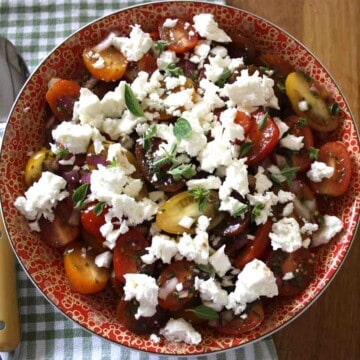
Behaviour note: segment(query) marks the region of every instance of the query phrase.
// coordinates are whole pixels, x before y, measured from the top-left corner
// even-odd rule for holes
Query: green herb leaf
[[[306,119],[302,117],[301,117],[297,120],[296,125],[297,127],[301,129],[302,128],[304,128],[308,126],[308,122],[307,119]]]
[[[62,159],[66,158],[69,154],[69,150],[65,148],[60,148],[56,151],[55,155],[57,159]]]
[[[97,203],[93,210],[96,215],[99,216],[103,211],[106,203],[103,201]]]
[[[196,267],[201,271],[208,274],[213,275],[211,274],[215,273],[215,269],[210,265],[198,264],[196,264]]]
[[[155,136],[157,129],[156,125],[151,126],[153,127],[148,128],[144,135],[143,136],[143,147],[145,151],[149,150],[151,145],[151,139]]]
[[[316,160],[318,159],[318,155],[319,149],[312,147],[310,147],[308,151],[308,155],[311,160]]]
[[[215,83],[218,87],[223,88],[225,84],[230,77],[232,73],[231,72],[228,67],[225,67],[223,70],[223,71],[219,78]]]
[[[281,93],[285,93],[286,92],[285,87],[283,83],[278,82],[277,84],[276,82],[276,85],[278,89]]]
[[[168,45],[165,41],[161,40],[160,40],[156,42],[154,46],[155,50],[157,50],[159,53],[159,55],[163,52]]]
[[[248,209],[248,205],[246,204],[242,204],[232,212],[231,216],[233,217],[237,217],[245,213]]]
[[[281,170],[281,175],[283,175],[286,179],[287,184],[290,186],[292,181],[295,177],[295,176],[299,169],[298,167],[291,167],[287,166],[282,169]]]
[[[82,209],[84,205],[84,201],[86,197],[89,185],[87,184],[82,184],[74,191],[72,195],[72,199],[75,204],[75,208],[80,209]]]
[[[256,204],[253,208],[251,214],[251,221],[254,222],[256,218],[260,215],[261,211],[264,207],[264,205],[260,203],[258,204]]]
[[[108,168],[112,168],[117,167],[117,161],[115,157],[113,157],[107,166]]]
[[[335,102],[331,104],[329,108],[330,113],[332,116],[336,116],[338,113],[340,109],[339,103]]]
[[[184,118],[179,118],[176,122],[173,129],[173,132],[176,138],[179,140],[187,138],[191,133],[192,131],[191,125],[190,125],[189,121]]]
[[[168,172],[169,174],[173,176],[174,180],[179,181],[177,180],[185,179],[189,179],[196,175],[195,165],[193,164],[181,164],[176,167],[171,168]]]
[[[139,102],[135,96],[130,86],[126,84],[125,85],[125,89],[124,93],[125,97],[125,103],[129,111],[135,116],[139,117],[144,116],[144,113],[141,107]]]
[[[210,194],[210,191],[207,189],[202,188],[199,186],[198,186],[193,189],[189,190],[190,195],[194,197],[194,199],[198,201],[198,207],[200,212],[203,213]]]
[[[242,157],[243,157],[250,151],[253,146],[253,143],[251,142],[245,142],[241,145],[240,150],[240,152],[239,156]]]
[[[185,311],[190,311],[192,312],[198,317],[202,319],[211,320],[216,320],[218,317],[219,316],[217,312],[213,309],[204,305],[200,305],[193,309],[188,309]]]
[[[266,113],[261,121],[259,125],[259,130],[262,131],[265,127],[267,123],[268,117],[269,119],[269,115],[270,114]]]
[[[158,169],[162,167],[167,164],[178,165],[178,161],[175,158],[175,153],[177,145],[175,142],[171,147],[169,151],[164,150],[165,154],[164,157],[161,158],[153,162],[153,166]]]
[[[175,63],[169,63],[165,68],[165,75],[171,77],[177,77],[181,75],[183,75],[183,69],[179,67],[177,67]]]

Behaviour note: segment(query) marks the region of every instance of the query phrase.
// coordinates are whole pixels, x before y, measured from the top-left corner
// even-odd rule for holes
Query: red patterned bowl
[[[314,56],[302,45],[288,34],[267,21],[239,9],[207,3],[185,2],[166,2],[146,4],[119,11],[94,22],[76,32],[54,50],[40,65],[27,82],[18,99],[10,117],[3,142],[0,166],[0,186],[3,215],[8,233],[17,256],[27,273],[40,290],[57,308],[84,328],[104,338],[127,347],[152,353],[185,355],[206,354],[245,345],[269,335],[282,327],[307,309],[318,297],[337,273],[347,254],[355,235],[359,215],[360,167],[360,151],[358,134],[348,106],[334,80]],[[56,77],[73,78],[82,68],[81,50],[98,42],[106,36],[111,28],[115,28],[126,33],[130,24],[139,23],[145,31],[154,28],[162,16],[188,18],[198,13],[213,13],[222,28],[231,35],[240,32],[251,37],[262,53],[277,53],[294,65],[312,76],[328,90],[341,107],[341,125],[335,137],[342,139],[351,154],[354,172],[350,188],[344,197],[331,204],[331,212],[341,218],[344,224],[344,232],[327,246],[315,249],[317,259],[316,276],[308,288],[295,298],[287,299],[278,299],[267,303],[265,320],[260,327],[239,337],[226,336],[206,333],[201,344],[197,346],[163,341],[159,344],[150,341],[148,336],[144,337],[134,335],[124,328],[114,317],[116,304],[111,292],[104,292],[95,296],[85,296],[74,292],[69,286],[63,270],[62,254],[43,243],[35,233],[30,233],[27,222],[14,207],[14,200],[25,191],[23,175],[28,152],[40,148],[44,129],[45,113],[45,94],[49,79]]]

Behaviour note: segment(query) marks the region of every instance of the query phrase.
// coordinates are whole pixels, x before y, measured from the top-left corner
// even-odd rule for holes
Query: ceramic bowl
[[[265,337],[278,330],[305,311],[316,300],[336,274],[345,259],[355,235],[359,213],[360,171],[360,151],[358,134],[348,106],[340,90],[328,72],[316,58],[300,43],[290,35],[271,23],[250,13],[230,7],[208,3],[186,2],[156,2],[133,7],[118,11],[93,22],[77,31],[52,51],[33,73],[22,90],[12,111],[3,141],[0,166],[0,189],[4,221],[15,253],[30,278],[47,299],[64,314],[87,330],[113,342],[133,349],[159,354],[194,355],[207,354],[245,345]],[[278,53],[297,68],[309,74],[330,92],[333,98],[340,106],[341,126],[333,136],[343,141],[352,157],[354,171],[350,188],[344,196],[329,203],[327,212],[334,214],[341,218],[344,224],[344,232],[329,244],[315,249],[316,259],[316,276],[307,289],[295,298],[277,299],[267,302],[265,319],[261,326],[239,337],[219,335],[209,332],[205,332],[202,343],[196,346],[166,341],[157,344],[149,340],[149,336],[137,336],[130,332],[115,319],[116,300],[111,291],[105,291],[94,296],[85,296],[72,291],[65,277],[61,253],[43,243],[37,234],[29,231],[28,223],[14,207],[14,200],[24,193],[25,187],[23,175],[28,152],[41,147],[44,132],[45,114],[45,94],[49,80],[54,77],[77,78],[83,69],[81,53],[85,47],[98,43],[113,29],[117,29],[120,33],[127,34],[131,24],[140,24],[144,30],[154,29],[162,17],[190,18],[197,13],[213,13],[220,26],[230,35],[239,32],[250,37],[262,53]]]

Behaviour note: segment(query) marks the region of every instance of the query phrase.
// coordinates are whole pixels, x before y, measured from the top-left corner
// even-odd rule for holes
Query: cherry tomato
[[[298,115],[306,118],[309,122],[309,126],[315,130],[326,132],[335,130],[338,126],[338,119],[330,114],[329,108],[325,102],[320,96],[314,95],[311,89],[312,83],[312,79],[307,79],[302,72],[292,72],[286,77],[285,86],[286,93],[292,105],[294,112]],[[299,102],[306,101],[308,105],[308,111],[301,111],[299,108]]]
[[[57,248],[61,248],[76,240],[80,233],[80,227],[77,221],[73,224],[71,220],[75,217],[73,216],[78,217],[74,213],[73,207],[71,201],[67,201],[66,199],[60,202],[59,202],[54,210],[54,220],[50,221],[42,217],[39,221],[39,225],[41,230],[40,235],[41,239],[46,243],[53,247]]]
[[[295,67],[287,61],[277,54],[263,54],[261,55],[260,55],[259,59],[263,64],[271,69],[278,70],[281,74],[286,76],[290,73],[295,71]]]
[[[335,173],[330,178],[326,178],[319,182],[311,182],[311,187],[317,194],[335,196],[339,196],[345,193],[349,187],[351,178],[351,159],[344,144],[340,142],[328,142],[319,149],[318,157],[318,161],[326,163],[329,166],[333,167]]]
[[[100,213],[96,214],[94,210],[96,206],[100,206],[98,202],[91,203],[82,210],[81,211],[81,223],[84,229],[91,235],[95,237],[101,245],[105,239],[102,235],[100,231],[101,226],[105,224],[105,215],[107,212],[107,207],[105,206],[102,208]]]
[[[281,250],[273,251],[268,260],[267,264],[269,267],[279,279],[278,281],[279,295],[282,296],[295,296],[305,289],[314,277],[315,273],[315,264],[314,257],[307,248],[300,248],[294,252],[288,253]],[[291,273],[293,277],[291,279],[285,280],[283,278],[286,273]]]
[[[156,60],[152,54],[148,53],[147,53],[138,61],[129,63],[129,64],[126,71],[124,75],[124,79],[125,79],[129,82],[133,82],[136,77],[138,76],[139,72],[143,71],[148,73],[151,75],[157,68],[157,64]]]
[[[165,27],[163,21],[159,26],[159,31],[160,39],[164,41],[168,44],[168,49],[173,51],[177,53],[184,53],[189,51],[193,49],[197,44],[199,40],[198,34],[191,24],[186,25],[186,21],[179,19],[174,27]]]
[[[234,217],[228,214],[229,213],[225,214],[225,218],[223,220],[214,230],[214,232],[216,235],[228,237],[234,237],[239,235],[243,233],[248,227],[250,223],[250,220],[251,216],[250,211],[247,211],[243,217],[240,216]]]
[[[285,121],[289,127],[289,132],[290,134],[298,137],[303,136],[303,144],[304,144],[303,148],[296,152],[292,152],[290,156],[291,165],[298,168],[299,172],[307,171],[310,167],[312,161],[309,156],[309,152],[310,148],[314,147],[314,140],[311,128],[307,125],[301,125],[301,120],[298,119],[304,119],[294,115],[289,117]]]
[[[219,333],[229,335],[238,336],[244,333],[252,330],[258,327],[262,322],[264,318],[264,310],[262,304],[260,300],[248,304],[243,314],[239,315],[233,315],[230,321],[227,320],[227,316],[229,315],[229,311],[221,312],[219,322],[216,328]],[[241,315],[245,315],[246,313],[246,317]]]
[[[239,33],[232,35],[232,42],[227,45],[229,56],[232,58],[237,58],[244,57],[244,64],[252,64],[256,61],[257,55],[257,51],[252,40],[248,37]]]
[[[26,185],[30,186],[40,178],[43,171],[46,166],[46,161],[55,161],[55,157],[53,153],[48,149],[42,149],[33,153],[28,160],[26,164],[25,171],[25,181]]]
[[[248,244],[237,257],[234,263],[234,266],[241,269],[249,262],[256,258],[260,258],[266,251],[269,248],[270,242],[269,234],[272,227],[272,223],[269,219],[267,222],[259,227],[255,234],[255,238],[248,243]]]
[[[73,289],[82,294],[93,294],[102,291],[106,286],[110,276],[110,270],[104,267],[98,267],[95,263],[96,252],[92,250],[88,250],[84,244],[78,242],[74,244],[70,244],[66,249],[64,253],[64,263],[65,273]]]
[[[219,205],[219,200],[218,193],[214,191],[210,191],[204,206],[203,212],[199,210],[199,201],[193,197],[189,191],[184,191],[173,196],[169,199],[160,207],[156,216],[156,225],[161,229],[171,234],[194,233],[195,231],[195,226],[188,228],[181,226],[179,223],[184,216],[190,216],[194,221],[194,225],[196,225],[197,220],[201,215],[205,215],[211,219],[207,230],[212,229],[222,221],[224,214],[218,211]]]
[[[138,335],[156,333],[160,328],[164,326],[168,319],[167,311],[163,309],[158,306],[156,312],[153,316],[149,317],[141,317],[138,319],[135,318],[135,314],[137,313],[138,303],[135,299],[129,301],[125,301],[122,297],[118,303],[116,311],[116,317],[119,322],[127,329]]]
[[[121,79],[125,72],[127,68],[128,63],[125,57],[119,50],[112,46],[110,46],[104,50],[97,52],[93,49],[85,48],[82,55],[84,64],[88,71],[97,79],[109,82],[110,81],[115,81]],[[103,63],[99,66],[97,65],[100,60]]]
[[[257,112],[252,115],[252,123],[250,129],[248,133],[248,137],[252,144],[252,146],[247,154],[247,164],[252,165],[258,163],[271,153],[275,148],[278,142],[279,136],[279,130],[277,126],[271,117],[262,112]]]
[[[159,291],[159,299],[158,297],[159,304],[162,308],[174,311],[184,308],[195,296],[194,285],[194,272],[195,264],[184,260],[173,263],[167,266],[161,273],[158,279]],[[182,290],[178,291],[175,286],[169,286],[173,280],[175,284],[182,283]],[[162,292],[165,296],[160,296]]]
[[[133,229],[122,235],[117,239],[116,244],[114,251],[113,258],[114,270],[116,278],[122,282],[125,283],[124,275],[128,273],[139,273],[143,264],[140,257],[146,253],[145,248],[150,245],[148,241],[145,237],[140,231]]]
[[[79,98],[80,94],[80,85],[74,81],[70,80],[60,79],[55,79],[51,84],[45,96],[46,100],[48,103],[54,115],[60,120],[71,120],[73,113],[73,108],[75,101]]]

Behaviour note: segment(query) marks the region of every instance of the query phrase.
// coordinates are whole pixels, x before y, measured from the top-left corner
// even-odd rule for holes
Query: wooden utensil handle
[[[20,330],[19,321],[18,302],[16,285],[16,281],[15,258],[7,237],[2,220],[0,217],[0,287],[2,291],[0,294],[0,352],[9,352],[15,349],[20,341]]]

